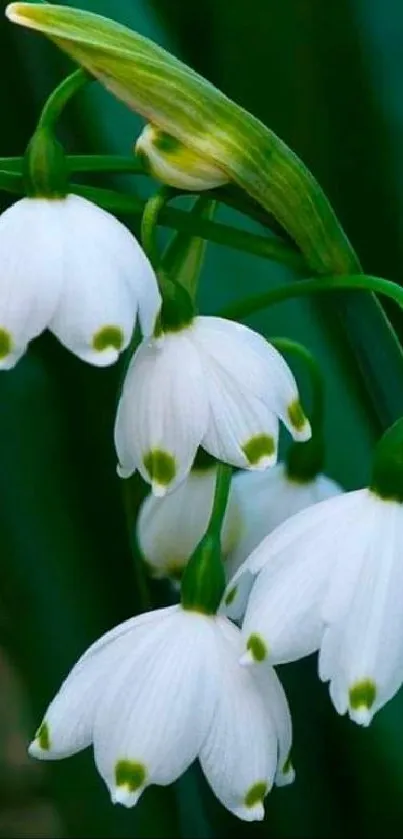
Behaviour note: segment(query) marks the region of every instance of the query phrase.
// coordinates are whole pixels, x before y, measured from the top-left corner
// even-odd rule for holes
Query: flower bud
[[[136,153],[148,173],[165,184],[175,188],[196,191],[209,189],[225,184],[229,180],[223,171],[206,158],[201,156],[172,136],[164,132],[152,124],[147,124],[138,139],[135,148]]]

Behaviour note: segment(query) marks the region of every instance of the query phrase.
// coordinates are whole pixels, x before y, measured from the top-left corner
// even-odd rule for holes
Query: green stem
[[[284,337],[270,337],[269,342],[281,353],[288,352],[299,358],[305,365],[309,373],[312,391],[312,409],[310,413],[310,417],[312,426],[315,431],[322,429],[324,416],[324,383],[322,371],[315,357],[309,349],[304,345],[291,339]]]
[[[232,477],[232,467],[219,461],[217,467],[214,498],[213,502],[213,506],[208,526],[206,533],[220,536],[228,501]]]
[[[70,99],[82,88],[89,82],[93,80],[91,76],[84,70],[80,68],[64,79],[58,87],[52,92],[44,106],[38,122],[37,129],[49,128],[53,129],[64,108]]]
[[[364,290],[382,295],[392,299],[403,309],[403,288],[391,281],[376,277],[363,274],[356,275],[324,276],[300,281],[272,289],[265,293],[247,298],[230,305],[221,312],[221,316],[231,319],[240,320],[262,309],[286,300],[318,293],[331,292],[339,290]]]
[[[161,261],[161,257],[158,246],[156,233],[160,215],[165,206],[175,193],[170,187],[161,187],[146,203],[143,212],[141,226],[141,239],[143,247],[155,270],[159,267]]]

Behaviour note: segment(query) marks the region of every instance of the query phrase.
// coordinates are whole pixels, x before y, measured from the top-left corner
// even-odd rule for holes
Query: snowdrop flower
[[[209,616],[174,606],[130,619],[102,637],[78,661],[51,704],[30,748],[31,755],[43,759],[59,759],[72,755],[93,743],[96,765],[110,792],[112,801],[130,807],[135,805],[144,789],[151,784],[167,785],[175,781],[198,757],[209,784],[223,805],[240,818],[249,821],[263,819],[263,800],[273,782],[281,785],[293,781],[294,774],[289,758],[291,743],[291,723],[286,697],[274,671],[270,668],[244,668],[239,663],[241,640],[239,630],[225,618]]]
[[[153,576],[159,578],[166,576],[176,579],[180,578],[183,570],[206,530],[212,508],[217,468],[213,466],[208,468],[194,469],[176,490],[162,498],[158,498],[150,494],[141,505],[137,521],[137,538],[142,553]],[[221,538],[222,555],[224,559],[234,548],[240,533],[240,510],[235,495],[231,493],[224,520]]]
[[[218,317],[195,317],[175,331],[168,331],[140,345],[130,364],[118,410],[115,431],[115,440],[122,477],[127,477],[138,469],[145,480],[151,483],[154,494],[161,495],[174,488],[188,475],[199,445],[219,460],[244,468],[262,469],[274,464],[277,451],[278,417],[283,421],[295,439],[306,440],[310,435],[310,427],[302,410],[294,377],[280,354],[261,336],[244,326]]]
[[[239,508],[240,536],[226,559],[226,572],[230,578],[259,543],[281,523],[298,512],[314,504],[343,492],[342,488],[335,482],[323,474],[318,474],[310,480],[299,480],[290,476],[286,463],[279,463],[271,469],[261,472],[241,471],[233,476],[233,495]]]
[[[376,450],[370,489],[359,490],[328,499],[301,512],[289,519],[263,540],[241,567],[231,582],[224,597],[228,612],[234,617],[242,615],[249,594],[242,631],[245,647],[244,662],[269,660],[274,663],[292,661],[319,649],[319,673],[322,680],[330,682],[330,695],[338,714],[349,713],[350,719],[367,726],[376,712],[396,693],[403,681],[403,564],[401,560],[401,546],[403,542],[403,474],[401,468],[402,432],[397,423],[382,439]]]
[[[99,366],[111,365],[130,342],[138,311],[143,332],[151,334],[160,303],[156,279],[150,264],[138,243],[126,227],[111,215],[84,198],[71,194],[63,198],[22,198],[0,216],[0,369],[11,369],[27,349],[29,342],[47,328],[69,349],[84,361]]]

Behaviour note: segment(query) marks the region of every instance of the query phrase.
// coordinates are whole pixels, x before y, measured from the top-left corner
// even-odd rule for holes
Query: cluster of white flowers
[[[246,821],[264,818],[263,800],[271,785],[292,782],[290,713],[273,665],[290,662],[319,650],[319,676],[330,683],[330,695],[337,711],[366,726],[403,682],[403,580],[399,555],[402,500],[374,488],[347,493],[321,473],[300,481],[282,464],[276,465],[280,419],[298,442],[307,440],[312,432],[300,404],[296,382],[282,357],[264,338],[244,326],[216,317],[191,316],[174,328],[163,322],[163,303],[154,271],[137,241],[121,223],[86,200],[70,194],[59,199],[27,198],[18,202],[0,218],[0,249],[4,267],[0,280],[0,363],[5,370],[13,366],[34,337],[47,327],[81,359],[99,366],[113,363],[130,342],[139,312],[143,338],[128,367],[117,412],[115,435],[120,474],[127,478],[137,469],[153,490],[140,509],[136,532],[142,552],[154,576],[180,577],[207,529],[213,505],[216,466],[192,470],[198,448],[239,469],[234,478],[221,533],[221,547],[228,583],[218,615],[203,607],[181,604],[134,618],[108,633],[81,657],[50,706],[29,751],[43,759],[64,758],[93,743],[95,762],[115,801],[131,807],[150,783],[171,784],[197,757],[215,794],[229,810]]]

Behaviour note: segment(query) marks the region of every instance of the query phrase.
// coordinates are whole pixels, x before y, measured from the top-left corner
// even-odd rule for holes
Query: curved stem
[[[323,425],[325,395],[323,374],[317,360],[311,351],[304,345],[286,337],[270,337],[269,340],[272,345],[282,353],[289,352],[302,360],[308,370],[310,378],[312,391],[312,408],[310,416],[312,427],[315,431],[321,430]]]
[[[143,247],[151,262],[154,268],[157,269],[161,261],[161,256],[158,249],[156,233],[160,214],[168,202],[175,194],[171,188],[167,187],[161,187],[147,202],[144,208],[141,225],[141,239]]]
[[[93,79],[86,71],[81,68],[75,71],[62,81],[60,85],[52,92],[44,106],[38,122],[37,129],[50,128],[52,129],[68,101],[84,86]]]
[[[238,320],[277,303],[290,299],[318,293],[333,292],[339,290],[364,290],[385,296],[395,301],[403,309],[403,288],[391,281],[376,277],[363,274],[356,275],[324,276],[300,281],[272,289],[265,293],[244,299],[227,307],[220,313],[222,317]]]
[[[232,467],[221,462],[218,462],[216,476],[215,488],[212,511],[206,533],[220,535],[227,506],[232,477]]]

